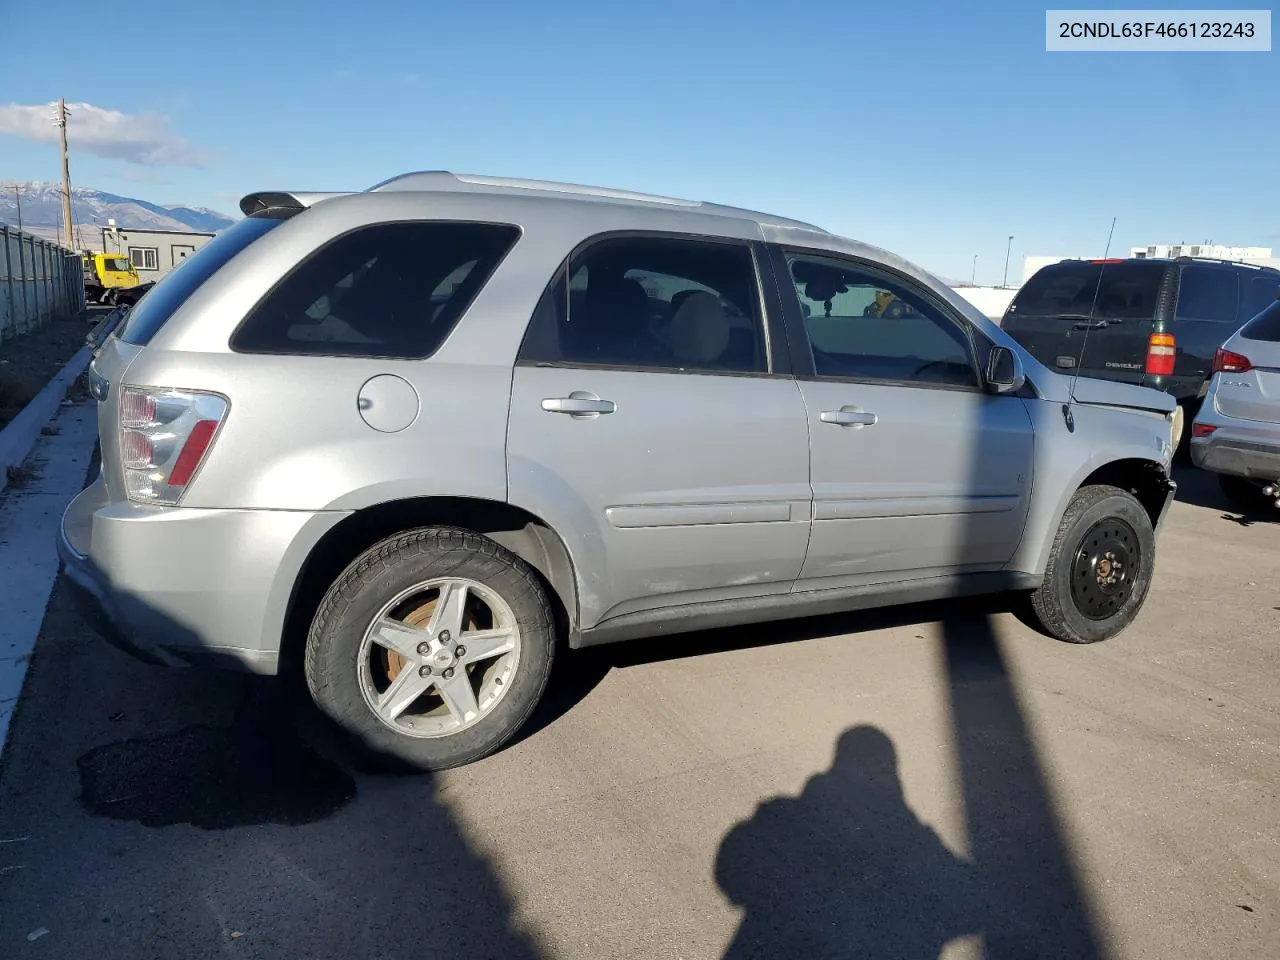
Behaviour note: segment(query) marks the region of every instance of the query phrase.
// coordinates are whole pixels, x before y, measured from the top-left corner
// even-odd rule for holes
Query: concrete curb
[[[26,459],[39,439],[42,429],[55,417],[73,382],[87,368],[91,355],[91,349],[85,345],[67,363],[0,433],[0,493],[5,489],[9,480],[9,468],[20,466]]]

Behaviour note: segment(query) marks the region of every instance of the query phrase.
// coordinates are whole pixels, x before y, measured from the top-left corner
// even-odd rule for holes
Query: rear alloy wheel
[[[394,536],[363,553],[331,587],[315,618],[308,641],[306,663],[307,683],[318,706],[375,758],[394,765],[426,770],[442,769],[474,761],[502,747],[527,720],[544,691],[552,661],[554,634],[552,613],[540,581],[527,564],[487,538],[473,532],[450,528],[429,528]]]
[[[1063,516],[1050,555],[1043,583],[1030,597],[1038,620],[1048,633],[1061,640],[1077,643],[1099,642],[1119,634],[1136,616],[1148,592],[1154,566],[1155,538],[1150,517],[1134,496],[1116,487],[1100,485],[1082,488],[1075,494]]]

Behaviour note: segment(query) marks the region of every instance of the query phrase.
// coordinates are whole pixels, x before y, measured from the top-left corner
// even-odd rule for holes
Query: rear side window
[[[1180,278],[1176,319],[1182,320],[1189,319],[1228,322],[1235,320],[1238,294],[1236,275],[1231,270],[1199,265],[1183,266]]]
[[[291,210],[253,215],[242,219],[222,233],[185,262],[184,269],[167,274],[131,308],[119,333],[120,339],[132,345],[146,345],[184,302],[220,268],[255,240],[268,232],[297,211]]]
[[[1252,340],[1270,342],[1280,342],[1280,301],[1273,300],[1270,306],[1265,309],[1243,326],[1239,332],[1240,336]]]
[[[1092,315],[1120,318],[1145,319],[1153,318],[1164,268],[1162,264],[1137,260],[1116,263],[1070,262],[1044,267],[1024,285],[1013,302],[1016,315],[1088,317]]]
[[[1274,303],[1280,295],[1280,278],[1273,274],[1252,277],[1249,281],[1246,293],[1245,306],[1243,317],[1247,319],[1255,316]]]
[[[306,258],[259,303],[232,336],[231,347],[238,352],[300,355],[351,356],[420,359],[435,353],[516,240],[520,231],[513,225],[430,221],[386,223],[360,228],[335,239]]]

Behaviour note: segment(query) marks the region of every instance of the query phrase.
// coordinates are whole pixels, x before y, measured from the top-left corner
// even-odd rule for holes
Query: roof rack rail
[[[387,179],[369,188],[370,192],[389,190],[434,190],[465,189],[469,186],[487,188],[563,193],[607,199],[631,200],[691,207],[704,206],[703,202],[626,190],[564,182],[467,174],[456,174],[449,171],[437,170],[409,172]]]
[[[1223,258],[1218,258],[1199,256],[1179,256],[1173,259],[1180,262],[1183,261],[1192,262],[1222,264],[1226,264],[1260,270],[1267,269],[1276,269],[1265,265],[1249,263],[1242,260],[1234,260]]]

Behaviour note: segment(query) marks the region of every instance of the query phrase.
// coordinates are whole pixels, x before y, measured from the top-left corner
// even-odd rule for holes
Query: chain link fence
[[[34,331],[50,318],[78,315],[85,308],[82,262],[79,255],[48,241],[6,226],[0,226],[0,341]]]

